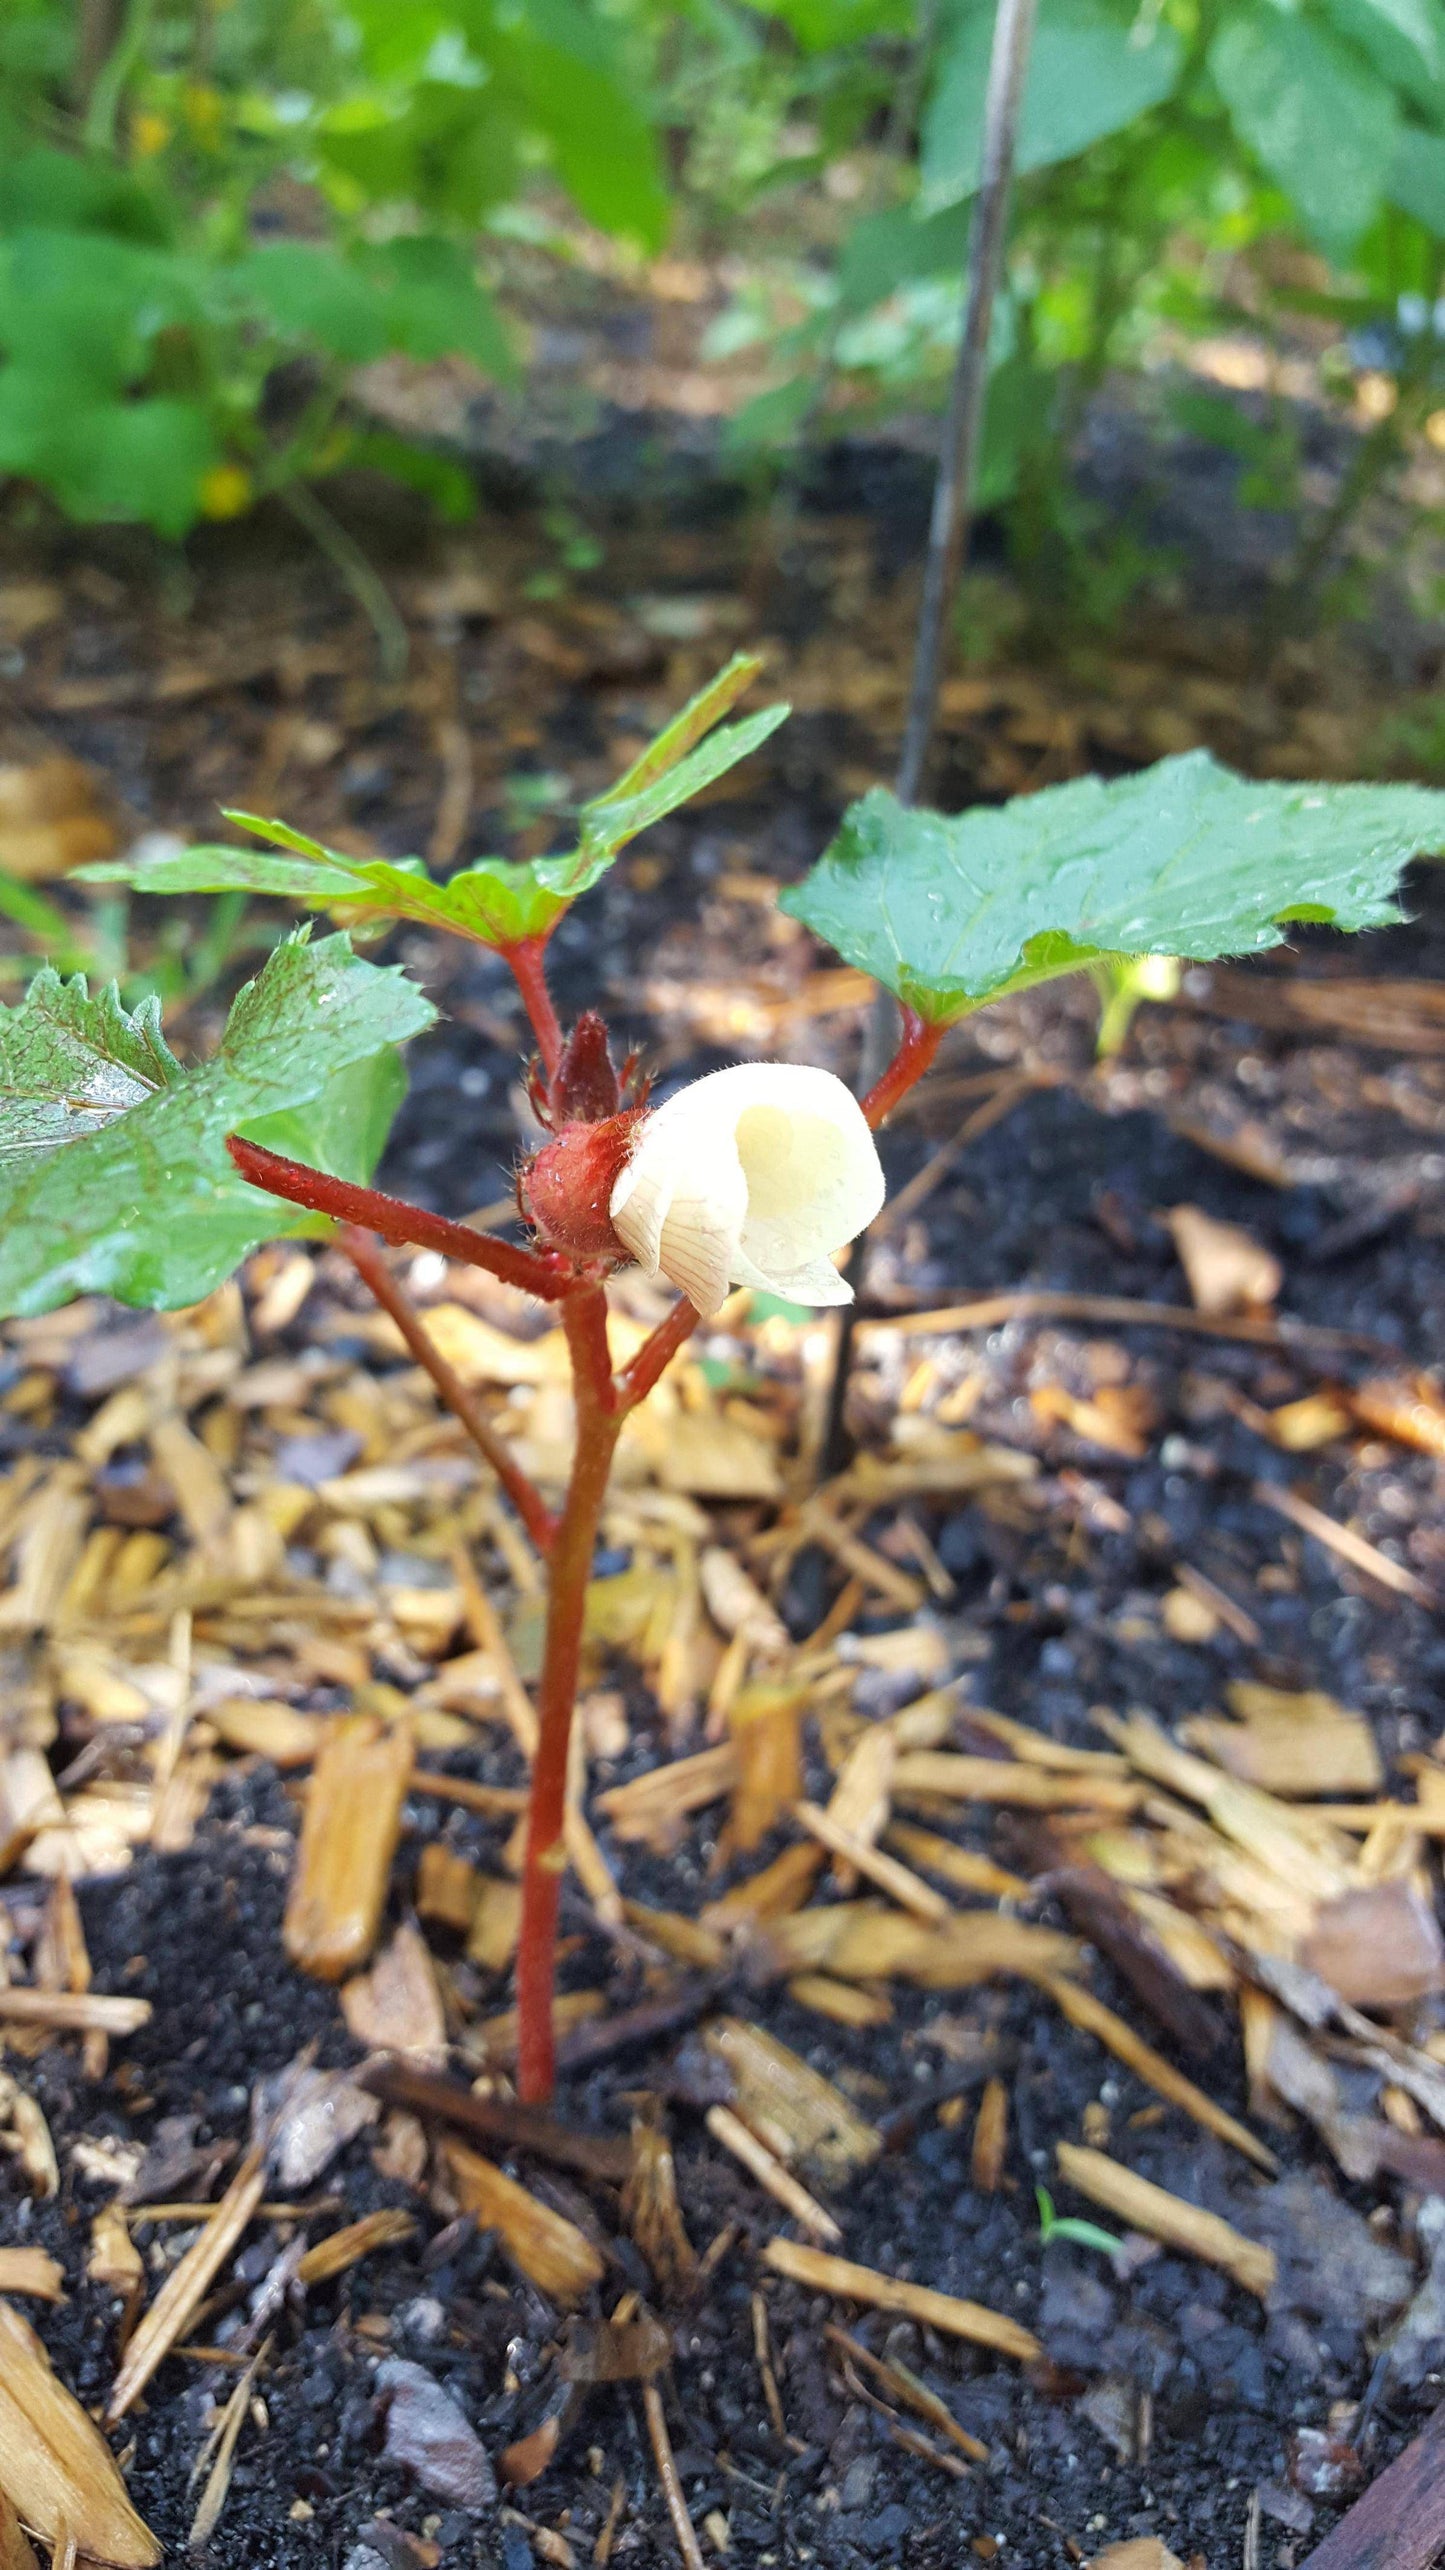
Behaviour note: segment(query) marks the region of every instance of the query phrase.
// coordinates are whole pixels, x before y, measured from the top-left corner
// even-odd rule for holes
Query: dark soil
[[[738,2226],[699,2303],[672,2309],[671,2434],[694,2523],[720,2513],[739,2570],[779,2563],[1060,2570],[1135,2532],[1234,2570],[1254,2507],[1259,2570],[1299,2563],[1352,2494],[1304,2495],[1291,2439],[1365,2398],[1388,2299],[1373,2265],[1409,2227],[1410,2205],[1343,2182],[1313,2137],[1285,2136],[1286,2186],[1274,2195],[1023,1988],[897,1998],[892,2025],[857,2036],[746,1986],[731,1995],[886,2122],[903,2114],[897,2145],[838,2202],[848,2257],[1018,2314],[1049,2351],[1037,2378],[877,2314],[849,2324],[935,2383],[995,2460],[958,2481],[889,2441],[884,2421],[842,2389],[821,2331],[847,2311],[771,2278],[763,2288],[788,2435],[770,2426],[753,2347],[754,2246],[780,2226],[765,2201],[707,2141],[672,2035],[567,2084],[559,2110],[581,2126],[625,2134],[636,2091],[672,2095],[684,2216],[697,2247]],[[1180,1008],[1145,1011],[1119,1067],[1095,1073],[1087,992],[1024,1001],[952,1047],[935,1096],[888,1144],[899,1181],[951,1130],[948,1077],[1015,1060],[1054,1077],[973,1148],[870,1270],[874,1309],[1027,1284],[1182,1300],[1159,1208],[1186,1201],[1248,1226],[1284,1260],[1283,1309],[1428,1363],[1445,1328],[1445,1081],[1441,1065]],[[1133,1464],[1052,1438],[1049,1461],[1074,1472],[1074,1501],[1012,1524],[971,1504],[924,1516],[957,1595],[942,1617],[977,1700],[1067,1738],[1087,1738],[1090,1706],[1147,1704],[1165,1722],[1214,1701],[1232,1675],[1327,1690],[1374,1718],[1387,1759],[1420,1747],[1439,1729],[1445,1626],[1347,1571],[1253,1496],[1260,1479],[1286,1480],[1433,1579],[1445,1560],[1442,1468],[1382,1442],[1286,1458],[1238,1418],[1238,1400],[1282,1402],[1350,1364],[1129,1329],[1112,1334],[1161,1417],[1148,1459]],[[164,710],[125,682],[207,649],[206,599],[292,639],[339,628],[294,564],[215,550],[183,631],[141,589],[83,589],[74,552],[59,567],[77,610],[16,686],[25,727],[100,764],[146,823],[203,832],[214,800],[251,801],[262,760],[274,805],[308,828],[341,820],[389,849],[424,843],[436,792],[435,725],[452,705],[483,732],[476,792],[454,855],[528,842],[505,789],[556,764],[587,780],[686,668],[725,656],[738,537],[672,527],[616,534],[608,584],[700,600],[701,643],[663,648],[643,617],[519,600],[536,528],[499,529],[496,610],[417,626],[423,679],[387,702],[347,621],[340,673],[222,678]],[[381,2358],[411,2356],[451,2387],[493,2455],[547,2407],[559,2321],[483,2235],[423,2232],[285,2311],[209,2560],[216,2569],[455,2562],[526,2570],[535,2526],[561,2531],[580,2570],[624,2482],[611,2558],[644,2570],[677,2559],[632,2387],[594,2391],[550,2471],[498,2512],[450,2508],[382,2456]],[[78,2137],[145,2142],[167,2115],[241,2148],[254,2084],[313,2044],[323,2065],[357,2058],[329,1993],[290,1971],[278,1934],[296,1809],[266,1769],[223,1785],[191,1848],[83,1893],[96,1987],[145,1995],[155,2014],[95,2088],[57,2042],[29,2070],[68,2171],[59,2203],[37,2210],[0,2161],[0,2238],[45,2244],[65,2264],[73,2299],[41,2320],[58,2368],[93,2407],[114,2379],[114,2302],[83,2277],[90,2216],[106,2195],[74,2166]],[[872,715],[845,683],[835,705],[812,697],[752,794],[677,818],[577,913],[556,942],[563,1002],[609,988],[620,1023],[672,1071],[706,1067],[728,1049],[647,981],[742,983],[768,969],[770,949],[730,876],[799,874],[846,796],[887,761]],[[456,1213],[505,1192],[520,1038],[499,971],[400,940],[449,1013],[415,1056],[385,1178]],[[1142,2172],[1276,2238],[1283,2281],[1270,2311],[1193,2262],[1161,2253],[1121,2283],[1095,2253],[1041,2245],[1033,2189],[1096,2101]],[[126,2475],[136,2506],[174,2552],[196,2506],[190,2469],[229,2374],[172,2360],[137,2413]],[[1081,1333],[1031,1321],[988,1336],[984,1432],[1041,1447],[1028,1388],[1076,1360]],[[963,2092],[992,2064],[1008,2076],[1013,2123],[1007,2183],[991,2196],[970,2185],[969,2128],[935,2112],[938,2083]],[[1151,1611],[1185,1559],[1249,1609],[1262,1640],[1171,1644]],[[864,521],[812,523],[814,642],[846,627],[843,588],[874,580]],[[1416,927],[1350,949],[1351,975],[1442,977],[1445,901],[1435,876],[1415,887]],[[1054,756],[1009,743],[987,708],[950,721],[952,776],[1041,776]],[[628,1892],[685,1911],[717,1888],[706,1829],[672,1862],[620,1853]],[[434,1833],[496,1867],[502,1830],[411,1802],[392,1911],[405,1914],[421,1843]],[[1060,767],[1150,754],[1091,727],[1107,677],[1040,679],[1075,711]],[[1361,2469],[1372,2477],[1439,2398],[1438,2376],[1407,2395],[1386,2390],[1362,2430]],[[340,2220],[416,2197],[376,2172],[365,2135],[326,2174]],[[1227,1140],[1244,1122],[1275,1151],[1279,1184],[1253,1179],[1179,1128]],[[567,1967],[627,2008],[643,1994],[633,1967],[589,1945]],[[804,1555],[783,1605],[800,1634],[827,1608],[835,1575]],[[857,1018],[809,1024],[789,1042],[850,1068]],[[894,1387],[863,1368],[852,1423],[864,1436]],[[282,2244],[273,2227],[233,2272],[254,2292]],[[602,2300],[647,2279],[624,2244]],[[290,716],[339,736],[312,766]],[[464,1772],[515,1784],[518,1762],[499,1751]],[[903,629],[879,574],[880,657]],[[1102,1531],[1078,1496],[1078,1476],[1116,1504]],[[1208,2083],[1243,2109],[1234,2050]],[[658,1753],[644,1724],[611,1783]],[[1340,952],[1319,939],[1297,969],[1328,975]],[[591,2213],[616,2238],[616,2197],[592,2187]],[[1136,2004],[1101,1968],[1095,1986],[1127,2015]],[[1009,1825],[975,1836],[1007,1860]],[[30,1888],[0,1894],[23,1924]],[[100,693],[78,703],[79,661]]]

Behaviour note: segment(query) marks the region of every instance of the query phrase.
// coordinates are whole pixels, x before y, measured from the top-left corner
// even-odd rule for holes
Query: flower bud
[[[705,1318],[717,1313],[731,1285],[750,1285],[806,1305],[843,1304],[853,1295],[830,1256],[868,1226],[884,1202],[885,1183],[873,1137],[852,1094],[832,1073],[802,1065],[756,1064],[725,1069],[694,1082],[637,1123],[631,1155],[611,1191],[610,1216],[617,1235],[647,1275],[663,1274],[687,1294]]]
[[[534,1155],[521,1172],[518,1191],[523,1212],[547,1246],[584,1262],[605,1259],[615,1265],[624,1254],[610,1217],[610,1200],[629,1153],[642,1110],[634,1108],[597,1122],[569,1121]]]

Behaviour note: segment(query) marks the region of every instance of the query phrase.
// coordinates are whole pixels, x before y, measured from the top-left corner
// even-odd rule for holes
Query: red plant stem
[[[274,1196],[378,1233],[388,1241],[432,1249],[447,1257],[483,1268],[544,1301],[560,1301],[570,1288],[571,1272],[565,1263],[491,1238],[468,1225],[440,1217],[380,1191],[342,1181],[233,1135],[227,1137],[227,1149],[242,1178]]]
[[[902,1010],[902,1035],[894,1057],[862,1102],[862,1111],[870,1127],[877,1130],[900,1101],[931,1066],[945,1031],[944,1026],[924,1020],[918,1013],[907,1007]]]
[[[623,1371],[618,1388],[624,1411],[629,1411],[642,1401],[654,1387],[671,1360],[699,1324],[701,1316],[687,1299],[683,1298],[669,1312]]]
[[[563,1049],[563,1034],[546,982],[545,963],[546,936],[536,936],[500,948],[518,984],[549,1080],[556,1076]]]
[[[444,1403],[458,1419],[498,1479],[536,1547],[545,1557],[550,1551],[557,1525],[541,1495],[489,1424],[471,1392],[442,1353],[384,1259],[373,1235],[348,1224],[341,1231],[338,1242],[379,1304],[395,1322],[412,1354],[430,1375]]]
[[[562,1305],[573,1366],[577,1421],[576,1449],[564,1505],[548,1561],[548,1615],[537,1703],[538,1743],[533,1770],[523,1877],[522,1914],[517,1963],[518,2091],[523,2104],[545,2104],[553,2092],[555,2073],[553,2014],[556,1931],[565,1856],[564,1837],[570,1732],[576,1695],[587,1586],[613,1454],[624,1415],[607,1356],[605,1295],[599,1283],[578,1283]]]

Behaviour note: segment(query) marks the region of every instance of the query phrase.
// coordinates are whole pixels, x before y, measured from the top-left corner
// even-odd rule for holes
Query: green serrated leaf
[[[47,965],[36,974],[19,1006],[0,1012],[0,1169],[31,1165],[35,1156],[104,1130],[116,1117],[185,1076],[162,1035],[158,1000],[146,1000],[133,1015],[123,1008],[114,982],[92,997],[82,975],[66,983]]]
[[[241,1182],[225,1151],[226,1134],[241,1128],[259,1138],[269,1119],[297,1117],[286,1129],[313,1161],[333,1149],[357,1168],[377,1143],[387,1100],[395,1096],[396,1069],[370,1067],[378,1055],[429,1025],[435,1010],[400,970],[381,970],[357,959],[344,935],[312,944],[304,933],[275,950],[261,974],[237,996],[218,1053],[194,1070],[184,1070],[164,1046],[154,1002],[128,1017],[112,990],[91,998],[84,983],[42,973],[18,1008],[0,1010],[0,1314],[37,1314],[79,1293],[106,1292],[132,1304],[173,1309],[200,1300],[260,1241],[317,1229],[316,1218],[282,1206]]]
[[[1169,954],[1196,961],[1257,952],[1281,942],[1285,925],[1309,920],[1351,930],[1388,924],[1401,916],[1394,895],[1408,859],[1445,846],[1445,794],[1412,786],[1261,783],[1241,778],[1198,750],[1112,784],[1085,778],[954,818],[908,808],[879,788],[850,809],[837,838],[802,884],[782,896],[782,907],[931,1022],[946,1022],[995,997],[1114,955]]]
[[[246,1120],[244,1138],[336,1177],[363,1184],[369,1181],[382,1153],[396,1113],[407,1091],[407,1075],[403,1056],[389,1043],[368,1059],[350,1066],[333,1076],[313,1100],[270,1115]]]
[[[438,884],[418,859],[366,860],[335,851],[279,822],[232,810],[224,817],[287,853],[215,845],[188,849],[141,862],[120,861],[76,870],[77,879],[118,882],[155,894],[248,890],[360,915],[401,918],[459,934],[493,947],[545,937],[568,905],[595,884],[628,842],[749,757],[788,715],[787,705],[774,705],[737,724],[712,730],[762,666],[755,656],[739,655],[691,700],[616,784],[580,811],[578,846],[564,854],[522,862],[487,857]]]

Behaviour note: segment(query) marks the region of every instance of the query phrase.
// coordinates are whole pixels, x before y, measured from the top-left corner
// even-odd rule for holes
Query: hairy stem
[[[934,1062],[945,1027],[925,1020],[910,1008],[903,1009],[902,1035],[892,1060],[861,1102],[863,1115],[875,1131]]]
[[[557,1525],[542,1496],[493,1430],[473,1396],[430,1335],[413,1304],[389,1269],[372,1234],[347,1224],[340,1233],[340,1244],[376,1300],[395,1322],[412,1354],[429,1374],[445,1404],[458,1419],[498,1479],[536,1547],[545,1556],[550,1552]]]
[[[569,1743],[576,1694],[586,1596],[599,1521],[623,1413],[607,1355],[605,1294],[598,1284],[578,1284],[569,1294],[562,1308],[573,1363],[578,1438],[568,1488],[548,1562],[548,1612],[541,1677],[537,1695],[538,1745],[534,1761],[523,1879],[522,1919],[517,1964],[519,2094],[524,2104],[546,2103],[553,2091],[555,2072],[553,2017],[556,1930],[565,1857],[564,1837]]]
[[[556,1076],[563,1048],[563,1035],[546,980],[545,963],[546,937],[537,936],[500,948],[520,990],[549,1081]]]
[[[227,1137],[227,1151],[242,1177],[268,1194],[380,1234],[386,1241],[432,1249],[449,1258],[482,1268],[544,1301],[559,1302],[568,1291],[572,1275],[564,1262],[495,1240],[466,1224],[436,1215],[383,1192],[340,1180],[233,1135]]]
[[[653,1389],[673,1357],[698,1325],[701,1317],[691,1302],[684,1297],[673,1308],[645,1342],[623,1372],[618,1387],[624,1413],[636,1407]]]

